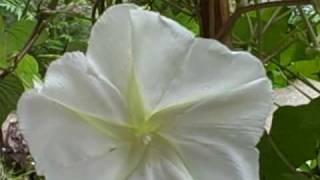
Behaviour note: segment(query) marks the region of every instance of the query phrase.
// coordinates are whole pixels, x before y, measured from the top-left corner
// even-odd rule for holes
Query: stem
[[[286,67],[275,61],[271,60],[270,62],[271,62],[279,67],[283,70],[287,72],[288,73],[301,81],[312,89],[318,93],[320,93],[320,90],[309,81],[308,79],[301,75],[296,74]]]
[[[272,138],[271,135],[268,134],[266,135],[269,143],[274,151],[281,160],[290,170],[291,171],[296,174],[300,176],[305,178],[306,177],[310,177],[306,175],[298,172],[295,167],[295,166],[290,163],[290,162],[280,150],[275,143]]]
[[[27,0],[26,4],[25,2],[25,7],[22,13],[21,17],[25,17],[28,11],[31,1],[32,0]]]
[[[296,41],[297,40],[291,37],[287,38],[284,39],[287,41],[282,41],[282,43],[280,43],[280,46],[273,49],[271,54],[263,59],[264,64],[265,63],[279,55],[286,49]]]
[[[282,6],[304,5],[308,4],[312,4],[312,0],[283,0],[281,1],[276,1],[261,3],[247,6],[239,7],[232,15],[217,34],[217,38],[219,39],[223,39],[231,30],[237,20],[242,14],[252,11],[260,9],[275,7]]]
[[[1,74],[0,75],[0,79],[3,79],[12,72],[16,69],[19,63],[32,47],[41,34],[42,32],[45,28],[47,24],[47,20],[50,16],[51,15],[40,14],[40,16],[38,20],[36,25],[33,30],[32,33],[22,49],[13,57],[13,65],[6,70]],[[50,10],[55,10],[58,4],[58,0],[53,0],[49,3],[48,8]]]
[[[246,13],[245,15],[249,26],[250,34],[253,38],[254,35],[254,27],[251,19],[249,15]]]
[[[280,7],[276,9],[274,13],[273,13],[271,17],[267,23],[264,27],[262,31],[262,34],[264,34],[268,29],[274,21],[276,17],[277,17],[280,12],[282,8],[283,7]]]
[[[92,10],[91,13],[91,21],[93,25],[96,21],[96,14],[99,4],[100,0],[96,0],[93,4]]]
[[[307,26],[307,29],[311,39],[314,44],[315,45],[313,46],[318,48],[319,47],[319,43],[317,39],[317,36],[312,26],[310,21],[309,20],[309,19],[304,12],[301,6],[298,6],[298,8],[299,12],[302,17],[303,20]]]
[[[296,173],[297,172],[295,167],[294,167],[280,150],[275,143],[272,138],[271,135],[267,135],[267,137],[268,141],[272,148],[278,156],[285,164],[291,171]]]
[[[257,55],[260,59],[261,53],[261,44],[262,28],[261,12],[261,10],[259,9],[256,10],[257,22],[257,29],[256,33],[257,49]],[[259,4],[259,0],[255,0],[255,3],[258,4]]]

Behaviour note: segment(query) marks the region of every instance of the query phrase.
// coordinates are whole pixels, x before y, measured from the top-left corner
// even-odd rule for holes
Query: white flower
[[[232,52],[217,41],[192,37],[192,33],[182,27],[173,21],[152,12],[145,11],[133,5],[119,5],[108,9],[95,25],[92,31],[87,55],[77,52],[64,55],[61,59],[51,64],[42,87],[26,92],[19,102],[18,113],[23,131],[27,139],[39,173],[45,175],[48,180],[258,180],[258,152],[255,147],[262,134],[266,118],[272,106],[270,83],[267,78],[262,64],[256,58],[245,52]]]

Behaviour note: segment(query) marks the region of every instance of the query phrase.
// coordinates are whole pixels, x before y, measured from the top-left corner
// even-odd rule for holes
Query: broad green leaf
[[[317,157],[316,148],[320,138],[320,98],[319,98],[312,101],[310,104],[296,107],[281,107],[275,112],[271,131],[269,137],[265,135],[258,146],[260,150],[261,179],[268,180],[293,180],[292,176],[298,176],[291,170],[299,167],[308,160],[314,159]],[[280,157],[279,153],[275,152],[280,152],[287,162],[285,163]],[[302,179],[299,175],[296,179]],[[293,167],[289,168],[288,163]],[[269,138],[271,138],[273,143],[269,143],[271,142]]]
[[[13,75],[9,75],[4,79],[0,79],[0,123],[2,123],[10,112],[16,109],[16,105],[21,94],[23,93],[24,89],[21,82],[17,77]]]
[[[26,55],[21,61],[18,65],[17,70],[16,68],[15,73],[20,79],[23,83],[23,84],[26,89],[34,87],[33,86],[33,82],[34,78],[38,78],[40,77],[38,63],[31,55]]]
[[[236,23],[232,31],[232,34],[237,38],[242,41],[249,43],[249,42],[251,38],[251,34],[249,24],[247,18],[243,16],[244,17],[239,18]]]
[[[24,45],[27,41],[32,32],[33,28],[35,24],[31,21],[20,21],[14,24],[9,28],[6,30],[7,35],[5,39],[7,48],[7,54],[20,50]]]
[[[7,34],[6,42],[8,47],[7,48],[9,52],[7,53],[11,53],[11,52],[20,50],[24,45],[25,44],[32,33],[32,31],[36,23],[33,21],[18,21],[18,22],[12,25],[7,31],[8,36]]]
[[[9,65],[8,58],[11,55],[22,49],[30,37],[34,28],[36,24],[34,21],[25,20],[23,21],[19,21],[14,24],[10,27],[4,27],[2,32],[2,34],[0,30],[0,67],[5,68]],[[48,34],[44,31],[40,36],[36,42],[35,45],[43,42],[47,39]]]
[[[320,80],[320,59],[315,59],[317,60],[310,60],[300,61],[292,63],[291,64],[289,67],[290,70],[296,73],[301,74],[309,78],[316,80]]]
[[[268,64],[266,68],[268,77],[269,77],[272,82],[274,88],[281,88],[285,87],[289,85],[288,83],[288,79],[284,72],[278,66],[274,64],[270,63],[271,64]]]
[[[9,52],[7,53],[10,53],[14,51],[20,50],[24,45],[27,41],[31,35],[33,30],[36,25],[36,22],[27,20],[23,21],[19,21],[10,27],[7,31],[7,36],[6,41],[8,48],[7,48]],[[35,43],[41,43],[46,40],[47,35],[44,31],[38,39],[39,40]]]
[[[287,16],[276,22],[272,23],[272,25],[262,34],[261,38],[261,42],[262,50],[267,53],[273,52],[275,48],[280,46],[283,45],[284,42],[280,42],[287,36],[288,22],[289,16]]]
[[[0,15],[0,67],[5,68],[7,64],[6,62],[5,55],[6,50],[5,49],[5,44],[4,40],[5,36],[4,38],[5,34],[4,32],[5,28],[5,23],[2,17]]]
[[[0,33],[1,35],[4,31],[5,25],[5,23],[2,17],[0,15]]]
[[[283,65],[287,65],[294,61],[306,60],[308,57],[305,52],[306,52],[307,46],[308,48],[307,44],[301,41],[297,41],[291,45],[285,50],[281,53],[280,58],[281,64]]]

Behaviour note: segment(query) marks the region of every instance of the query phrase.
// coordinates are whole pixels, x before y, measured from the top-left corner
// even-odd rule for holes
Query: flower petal
[[[259,179],[259,170],[258,158],[259,156],[257,150],[253,147],[249,147],[244,144],[243,145],[241,140],[222,139],[216,136],[214,130],[207,129],[203,131],[201,137],[198,136],[194,137],[191,136],[182,138],[180,137],[174,137],[171,140],[175,141],[176,145],[185,165],[195,180],[210,180],[214,179],[225,180],[255,180]]]
[[[128,81],[131,71],[132,58],[131,47],[131,36],[130,17],[129,10],[139,8],[134,5],[124,4],[126,5],[119,5],[110,7],[99,19],[95,24],[92,30],[90,38],[88,47],[87,56],[92,66],[98,75],[102,78],[106,80],[111,81],[117,88],[121,93],[126,94],[127,92]]]
[[[159,140],[159,139],[155,141],[157,143],[153,143],[148,147],[148,151],[143,160],[128,179],[129,180],[195,180],[191,176],[175,150],[163,139]]]
[[[60,59],[50,64],[49,68],[47,72],[44,84],[39,90],[39,93],[55,101],[60,104],[80,113],[90,115],[97,118],[103,119],[103,120],[117,124],[124,124],[127,120],[127,111],[125,107],[126,106],[121,97],[113,87],[107,82],[99,78],[92,74],[86,58],[82,53],[67,53]]]
[[[184,105],[174,107],[174,109],[168,109],[159,113],[150,120],[161,123],[162,135],[178,147],[180,154],[193,177],[200,180],[210,180],[214,177],[221,180],[254,180],[259,179],[258,172],[258,154],[255,146],[263,133],[265,120],[272,107],[270,82],[264,77],[228,90],[221,94],[209,96],[203,98]]]
[[[118,179],[119,175],[125,163],[125,155],[120,148],[120,150],[111,152],[105,154],[100,157],[92,158],[90,160],[86,161],[76,164],[71,167],[67,168],[63,167],[57,167],[56,171],[50,171],[47,176],[46,180],[70,180],[74,179],[79,180],[88,180],[94,178],[95,180]]]
[[[244,52],[233,52],[217,41],[213,40],[197,38],[190,49],[189,53],[181,67],[180,71],[176,75],[170,86],[166,89],[166,94],[162,97],[157,110],[160,110],[178,104],[189,103],[200,98],[204,98],[207,96],[219,95],[245,84],[260,78],[265,78],[266,74],[262,64],[259,60],[248,53]],[[269,85],[266,90],[270,91]]]
[[[154,109],[165,94],[168,88],[177,74],[184,60],[193,41],[193,37],[192,33],[168,18],[162,17],[157,13],[140,10],[131,10],[132,40],[132,50],[136,77],[145,100],[147,108],[150,110]]]
[[[18,104],[18,115],[22,131],[27,139],[32,154],[36,162],[37,171],[41,174],[46,175],[47,179],[52,180],[68,180],[72,179],[85,180],[92,178],[84,178],[86,173],[94,176],[98,180],[109,179],[116,175],[124,162],[125,158],[123,154],[127,154],[126,143],[123,141],[115,140],[101,132],[84,120],[82,116],[76,112],[70,110],[61,105],[34,91],[29,91],[23,95]],[[87,168],[83,168],[85,164]]]
[[[268,79],[264,78],[261,78],[240,86],[231,90],[225,91],[223,94],[208,96],[197,101],[167,109],[153,116],[151,120],[161,124],[162,132],[165,134],[172,134],[189,135],[191,134],[197,137],[199,133],[206,129],[217,132],[217,135],[228,135],[237,139],[246,145],[254,147],[259,140],[263,132],[265,123],[272,107],[272,103],[270,83]]]

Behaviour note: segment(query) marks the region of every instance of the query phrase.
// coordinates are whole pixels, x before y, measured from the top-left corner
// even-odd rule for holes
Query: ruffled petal
[[[99,76],[107,81],[110,81],[121,93],[126,94],[127,92],[128,80],[131,74],[131,67],[133,58],[131,48],[131,26],[129,22],[130,20],[130,10],[139,8],[137,6],[130,4],[124,4],[110,7],[106,11],[99,19],[95,24],[91,32],[87,54],[90,63],[94,69],[95,73]]]
[[[136,167],[132,173],[127,180],[196,180],[190,174],[188,170],[185,166],[183,162],[180,158],[179,155],[171,144],[164,139],[158,137],[158,139],[154,139],[147,149],[147,151],[144,156],[140,163]]]
[[[43,86],[38,89],[39,93],[53,100],[60,104],[80,113],[90,115],[94,117],[99,118],[114,124],[125,124],[127,121],[127,112],[125,103],[120,94],[107,82],[92,74],[86,58],[82,53],[77,52],[75,53],[68,53],[66,54],[58,60],[54,62],[49,66]]]
[[[214,179],[225,180],[259,180],[259,165],[258,161],[259,155],[257,150],[253,147],[249,147],[240,140],[229,138],[222,138],[215,135],[218,134],[209,128],[207,129],[202,129],[202,133],[197,136],[188,136],[180,137],[182,136],[171,137],[170,140],[174,142],[178,148],[177,150],[182,158],[182,161],[189,172],[195,180],[210,180]]]
[[[140,90],[146,104],[146,109],[153,111],[165,95],[168,88],[173,82],[174,79],[179,72],[179,70],[184,62],[185,58],[188,54],[189,49],[193,41],[193,37],[192,33],[168,18],[162,17],[157,13],[140,10],[130,10],[131,17],[132,33],[132,48],[134,67],[134,72],[139,83]]]
[[[196,137],[204,130],[217,132],[216,136],[228,136],[233,137],[245,144],[254,147],[259,140],[264,130],[266,119],[271,111],[272,106],[272,102],[270,84],[269,80],[265,78],[261,78],[225,92],[219,95],[208,96],[189,103],[173,107],[160,112],[154,115],[151,120],[158,124],[162,130],[162,133],[169,134],[192,135]]]
[[[180,71],[176,75],[170,86],[166,89],[166,94],[162,97],[156,111],[161,111],[162,109],[169,108],[178,104],[182,104],[189,103],[198,99],[202,99],[208,96],[219,96],[236,88],[261,78],[266,78],[266,74],[263,65],[258,59],[246,52],[235,52],[231,51],[226,47],[217,41],[213,40],[197,38],[192,45],[189,51],[189,53],[184,62],[180,67]],[[265,86],[269,92],[271,86],[266,82],[269,86]]]
[[[158,107],[159,111],[154,113],[150,120],[159,125],[162,136],[176,145],[190,172],[195,179],[204,180],[216,179],[227,180],[254,180],[258,179],[258,154],[255,148],[264,130],[264,125],[272,107],[272,91],[271,84],[266,76],[265,71],[261,63],[255,58],[247,53],[239,52],[231,52],[217,42],[211,40],[197,39],[193,46],[188,59],[183,66],[181,72],[177,77],[168,90],[167,95],[163,97]]]
[[[125,162],[128,151],[126,142],[118,139],[114,139],[104,132],[100,131],[95,127],[90,125],[89,121],[85,120],[84,116],[61,105],[34,91],[30,91],[22,96],[18,105],[18,115],[22,131],[28,142],[31,153],[35,160],[38,173],[46,176],[48,180],[68,180],[72,179],[85,180],[93,178],[98,180],[109,179],[116,179],[115,176],[119,174],[120,169]]]
[[[162,129],[161,134],[179,149],[180,155],[193,176],[198,180],[210,180],[213,178],[223,180],[255,180],[259,179],[258,160],[258,152],[255,147],[261,136],[264,130],[265,121],[272,105],[268,79],[262,78],[241,86],[217,96],[207,97],[196,102],[173,109],[168,109],[159,114],[152,119],[160,124]]]

